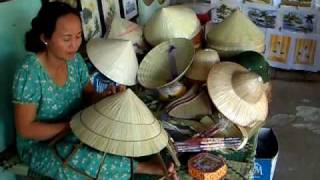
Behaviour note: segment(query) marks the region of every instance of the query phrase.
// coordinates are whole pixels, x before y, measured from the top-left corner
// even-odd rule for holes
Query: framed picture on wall
[[[138,16],[138,10],[137,1],[135,0],[120,0],[120,12],[122,17],[128,20],[129,20],[137,16]]]
[[[89,1],[85,0],[80,0],[81,7],[80,8],[80,13],[82,21],[82,25],[83,33],[85,41],[87,41],[91,39],[92,38],[102,37],[103,35],[103,26],[101,23],[100,13],[99,9],[100,9],[98,4],[99,4],[97,0],[93,0]]]

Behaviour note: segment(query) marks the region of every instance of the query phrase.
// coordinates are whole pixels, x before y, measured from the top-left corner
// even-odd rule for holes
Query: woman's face
[[[48,44],[47,43],[47,48],[48,52],[55,56],[57,58],[61,60],[69,60],[74,58],[76,53],[77,52],[82,40],[81,34],[82,30],[81,27],[81,23],[79,17],[73,14],[68,14],[61,17],[57,20],[55,30],[52,35],[50,39],[46,40]]]

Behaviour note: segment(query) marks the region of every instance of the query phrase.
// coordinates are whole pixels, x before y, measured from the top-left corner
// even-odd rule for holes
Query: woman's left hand
[[[124,85],[117,85],[119,86],[113,85],[109,85],[107,89],[102,93],[101,93],[103,96],[107,96],[115,94],[118,92],[122,92],[126,90],[126,86]]]

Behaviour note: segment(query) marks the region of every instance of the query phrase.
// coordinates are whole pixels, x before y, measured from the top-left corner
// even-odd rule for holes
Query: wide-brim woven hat
[[[131,41],[126,40],[114,39],[109,39],[95,38],[97,39],[92,39],[88,42],[87,47],[87,53],[90,60],[93,64],[100,72],[113,81],[121,84],[130,86],[136,84],[136,75],[138,68],[138,61]]]
[[[191,66],[187,72],[186,75],[189,79],[201,81],[206,81],[208,76],[208,74],[213,64],[214,64],[220,61],[220,59],[217,52],[215,50],[211,49],[202,49],[204,50],[199,50],[195,53],[194,60]]]
[[[211,99],[219,111],[223,114],[230,120],[236,124],[243,126],[249,126],[256,121],[263,121],[266,119],[268,110],[268,104],[265,92],[263,85],[263,81],[261,77],[254,73],[247,70],[247,69],[236,63],[228,62],[224,62],[220,63],[214,64],[208,75],[207,84],[209,94]]]
[[[146,88],[152,89],[156,89],[165,87],[174,83],[181,79],[191,65],[195,51],[191,40],[186,39],[182,38],[175,38],[164,42],[158,45],[149,52],[144,58],[140,64],[137,75],[138,82]]]
[[[108,35],[108,38],[111,39],[117,39],[130,40],[136,49],[139,48],[146,48],[144,47],[145,45],[143,39],[143,32],[141,27],[137,24],[127,20],[119,17],[120,16],[115,16],[112,21],[110,31]]]
[[[220,57],[228,57],[236,55],[244,51],[251,50],[258,52],[263,52],[265,47],[264,38],[264,34],[249,18],[242,14],[240,10],[236,10],[234,13],[227,18],[221,23],[210,29],[206,36],[207,40],[207,46],[213,49],[217,50]]]
[[[191,39],[196,36],[201,28],[200,23],[194,11],[186,7],[182,6],[170,6],[168,7],[162,8],[155,13],[148,21],[145,26],[144,31],[144,35],[147,42],[153,46],[157,45],[164,41],[166,41],[172,38],[182,38]]]
[[[154,154],[160,152],[168,143],[168,137],[165,131],[160,124],[158,120],[154,117],[152,113],[142,101],[129,89],[127,90],[108,97],[87,108],[73,116],[70,126],[75,135],[84,143],[95,149],[108,153],[124,156],[137,157]]]

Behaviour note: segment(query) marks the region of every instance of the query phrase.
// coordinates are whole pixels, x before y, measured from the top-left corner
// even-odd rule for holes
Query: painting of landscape
[[[249,7],[248,10],[247,14],[250,19],[258,26],[264,28],[270,28],[274,29],[276,26],[277,10],[263,10],[255,8]]]
[[[301,11],[290,11],[284,13],[282,23],[283,29],[291,31],[309,33],[314,32],[315,16],[314,14]]]

